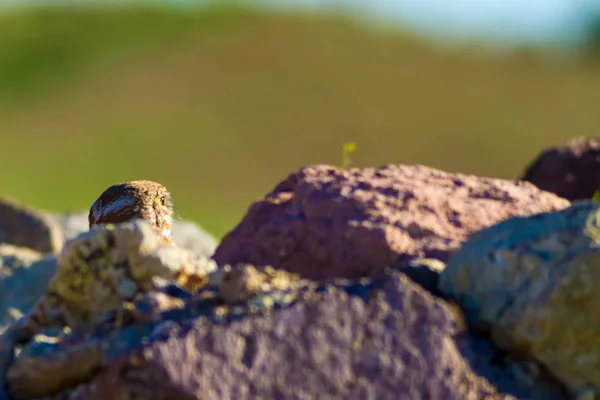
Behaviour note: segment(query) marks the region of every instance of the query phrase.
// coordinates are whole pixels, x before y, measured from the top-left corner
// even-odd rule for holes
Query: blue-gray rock
[[[44,255],[31,249],[2,244],[0,248],[0,333],[21,314],[26,313],[41,296],[45,293],[47,284],[50,279],[55,273],[57,264],[55,255],[50,254]]]
[[[209,257],[213,254],[218,244],[216,238],[196,224],[190,221],[180,220],[175,220],[172,229],[172,237],[176,244],[197,254]]]
[[[10,273],[13,269],[22,267],[41,258],[42,254],[41,253],[29,248],[16,246],[8,244],[0,244],[0,278],[5,276]]]
[[[535,359],[566,385],[573,394],[589,393],[590,389],[600,390],[600,320],[598,313],[600,304],[600,204],[593,202],[578,202],[563,210],[526,217],[516,217],[490,227],[475,234],[449,260],[439,279],[439,288],[444,295],[458,303],[465,313],[468,321],[476,329],[488,332],[499,347],[510,352]]]

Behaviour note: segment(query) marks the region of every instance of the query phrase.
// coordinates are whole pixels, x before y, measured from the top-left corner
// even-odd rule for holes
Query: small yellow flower
[[[351,165],[350,154],[356,151],[357,147],[355,143],[354,142],[350,142],[348,143],[344,143],[342,147],[342,168],[347,168]]]

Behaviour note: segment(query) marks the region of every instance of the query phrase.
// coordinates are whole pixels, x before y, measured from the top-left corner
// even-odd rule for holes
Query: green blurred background
[[[479,41],[447,41],[421,37],[399,26],[363,22],[342,13],[263,9],[222,3],[218,6],[172,8],[153,6],[84,6],[60,5],[0,9],[0,146],[1,192],[26,204],[51,211],[66,212],[86,209],[108,185],[134,179],[155,179],[171,189],[179,217],[197,222],[219,238],[240,220],[249,205],[302,165],[320,163],[340,165],[342,143],[355,142],[358,147],[352,158],[354,166],[376,166],[388,163],[419,163],[451,171],[514,179],[542,149],[578,135],[596,136],[600,114],[600,64],[596,61],[593,41],[568,49],[533,45],[497,46]]]

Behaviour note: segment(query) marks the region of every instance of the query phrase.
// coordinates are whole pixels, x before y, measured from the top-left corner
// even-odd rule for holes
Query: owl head
[[[145,180],[138,180],[116,184],[106,189],[92,205],[89,211],[88,218],[90,229],[97,225],[122,223],[137,219],[145,219],[163,239],[167,243],[172,244],[171,231],[173,219],[173,208],[171,196],[165,187],[157,182]]]

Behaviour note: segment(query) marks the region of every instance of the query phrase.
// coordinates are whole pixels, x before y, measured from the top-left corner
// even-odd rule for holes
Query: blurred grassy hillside
[[[219,237],[236,224],[250,205],[300,166],[313,163],[340,164],[342,142],[355,141],[359,148],[352,158],[355,166],[372,166],[390,163],[418,163],[453,171],[508,178],[518,177],[525,166],[543,148],[577,135],[597,135],[600,98],[600,70],[577,59],[553,58],[531,51],[497,54],[469,49],[443,49],[399,33],[369,31],[342,18],[302,14],[267,14],[222,7],[199,11],[171,11],[145,8],[93,9],[88,7],[13,11],[0,14],[0,128],[2,193],[33,206],[56,211],[85,210],[102,191],[113,183],[135,179],[152,179],[164,183],[172,192],[180,217],[196,221]]]

